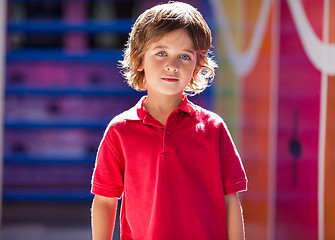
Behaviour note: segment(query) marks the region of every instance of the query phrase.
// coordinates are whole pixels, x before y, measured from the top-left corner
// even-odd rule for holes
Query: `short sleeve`
[[[221,168],[223,181],[224,191],[226,195],[247,190],[247,179],[245,171],[239,154],[237,150],[227,127],[225,123],[222,123],[220,133],[220,152]]]
[[[122,195],[124,187],[123,181],[124,167],[124,163],[121,145],[116,132],[112,127],[108,127],[98,149],[95,166],[93,174],[92,179],[91,193],[102,196],[107,197],[115,197],[120,198]]]

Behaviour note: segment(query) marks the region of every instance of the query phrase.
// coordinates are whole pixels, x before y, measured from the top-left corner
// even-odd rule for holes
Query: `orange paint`
[[[251,73],[244,79],[243,94],[243,108],[242,112],[243,116],[242,131],[242,155],[249,180],[249,188],[248,192],[244,193],[242,200],[245,214],[246,226],[246,239],[267,239],[268,221],[268,207],[269,201],[268,197],[269,179],[268,171],[269,141],[269,134],[270,128],[269,124],[270,92],[271,70],[272,65],[271,60],[271,44],[273,44],[271,33],[272,33],[272,26],[273,16],[271,13],[270,20],[267,25],[266,31],[257,62]]]
[[[334,170],[335,172],[335,150],[334,146],[335,140],[335,87],[335,76],[329,77],[328,86],[327,124],[326,137],[326,145],[325,168],[325,239],[335,239],[335,193],[334,189],[335,177]]]

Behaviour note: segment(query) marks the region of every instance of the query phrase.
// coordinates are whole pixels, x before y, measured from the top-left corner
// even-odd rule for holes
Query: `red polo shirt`
[[[165,126],[153,118],[144,107],[144,96],[136,106],[114,118],[108,126],[98,151],[92,183],[92,193],[107,197],[123,197],[121,216],[121,239],[152,240],[197,240],[227,239],[226,223],[225,194],[229,194],[247,190],[247,179],[237,151],[225,124],[218,115],[193,104],[185,97],[180,107],[171,113]]]

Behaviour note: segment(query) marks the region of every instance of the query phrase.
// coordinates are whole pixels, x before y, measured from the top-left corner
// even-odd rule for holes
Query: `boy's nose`
[[[174,62],[170,61],[172,62],[167,63],[166,68],[167,71],[171,71],[176,72],[178,71],[178,64]]]

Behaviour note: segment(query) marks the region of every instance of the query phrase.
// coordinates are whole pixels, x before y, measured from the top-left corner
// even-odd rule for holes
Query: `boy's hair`
[[[178,29],[185,29],[188,33],[192,41],[197,54],[197,69],[200,69],[198,73],[194,74],[188,86],[186,87],[185,92],[191,95],[194,95],[203,91],[208,87],[213,79],[215,74],[214,70],[217,65],[208,55],[212,41],[211,32],[206,22],[203,18],[199,11],[189,4],[178,2],[170,2],[168,3],[159,5],[147,10],[138,17],[130,32],[127,44],[124,53],[124,60],[120,61],[123,75],[130,86],[136,90],[144,90],[144,71],[138,71],[143,62],[144,55],[153,42],[160,40],[165,34]]]

